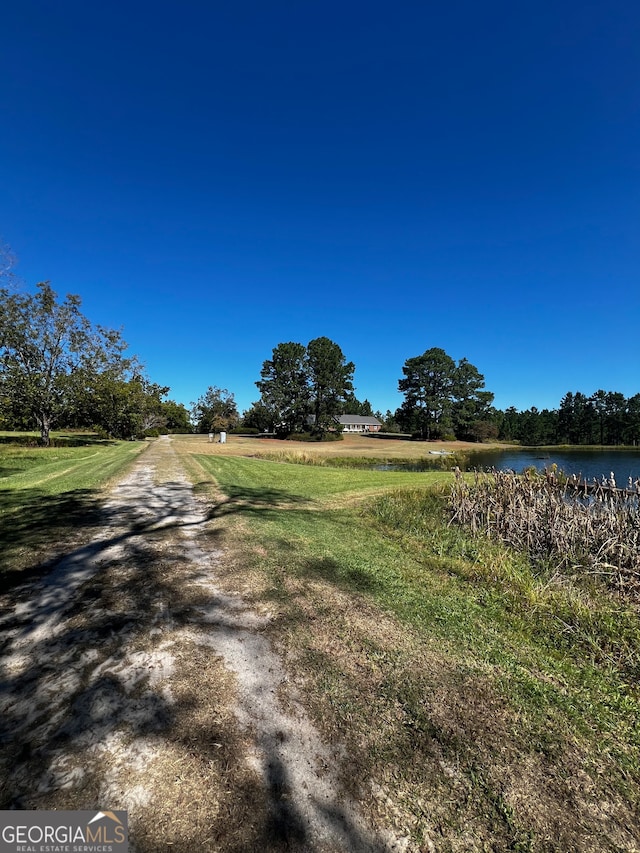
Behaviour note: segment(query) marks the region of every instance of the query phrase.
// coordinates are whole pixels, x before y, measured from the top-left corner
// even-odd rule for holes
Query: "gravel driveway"
[[[378,837],[366,827],[355,806],[341,795],[335,772],[341,762],[339,748],[324,745],[306,717],[295,688],[263,632],[271,617],[217,587],[216,574],[225,554],[209,522],[207,505],[197,499],[167,437],[154,442],[104,503],[101,535],[61,559],[43,579],[15,589],[1,600],[0,785],[1,808],[128,809],[132,850],[275,851],[385,851],[407,849],[402,840]]]

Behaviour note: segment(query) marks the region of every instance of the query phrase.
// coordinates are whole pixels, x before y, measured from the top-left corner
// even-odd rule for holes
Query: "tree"
[[[598,390],[592,395],[591,400],[597,417],[599,441],[597,442],[601,445],[605,445],[605,430],[607,410],[607,395],[605,391],[601,389]]]
[[[625,421],[625,428],[623,437],[625,444],[636,445],[640,442],[640,394],[635,394],[627,400],[627,413]]]
[[[341,414],[349,414],[368,417],[375,416],[370,402],[366,399],[361,402],[358,400],[353,392],[348,392],[345,396],[342,406]]]
[[[347,362],[341,348],[327,337],[319,337],[309,342],[307,346],[294,342],[282,343],[273,349],[272,359],[264,361],[260,381],[256,383],[261,395],[259,413],[261,423],[269,422],[277,433],[285,435],[308,429],[310,414],[313,420],[313,431],[321,434],[330,428],[336,428],[337,417],[345,411],[346,400],[350,397],[354,400],[352,380],[355,368],[352,362]]]
[[[257,429],[261,432],[270,432],[274,431],[274,421],[272,412],[262,401],[257,401],[252,404],[250,408],[243,413],[242,422],[243,426],[249,428]]]
[[[514,406],[510,406],[503,412],[497,411],[497,420],[499,424],[499,428],[498,439],[508,441],[516,441],[518,438],[518,411]]]
[[[575,412],[574,396],[572,392],[568,392],[561,400],[558,412],[558,426],[559,440],[568,443],[577,443],[576,435]]]
[[[407,360],[403,368],[404,377],[399,380],[399,390],[405,394],[405,401],[396,413],[396,419],[405,431],[416,433],[423,439],[440,438],[453,434],[458,438],[475,440],[473,426],[477,421],[488,420],[494,395],[484,389],[484,377],[465,357],[457,363],[441,348],[431,348],[421,355]]]
[[[593,399],[580,392],[568,392],[561,400],[558,412],[558,436],[560,440],[566,441],[571,444],[590,444],[597,440],[597,436],[600,432],[600,427],[604,428],[604,424],[601,419],[604,415],[606,396],[605,392],[601,392],[603,397],[602,404],[603,411],[599,414]]]
[[[168,387],[152,383],[142,375],[137,375],[128,380],[113,380],[106,372],[101,378],[92,396],[94,402],[96,417],[95,423],[103,428],[112,436],[119,438],[142,436],[148,431],[157,430],[166,424],[162,408],[162,399],[168,392]]]
[[[481,442],[490,441],[494,441],[498,438],[499,432],[499,426],[494,419],[487,419],[485,420],[478,420],[474,422],[470,429],[470,440]]]
[[[294,342],[279,343],[272,351],[272,359],[264,361],[261,373],[261,380],[256,384],[261,394],[261,421],[268,420],[276,432],[285,435],[305,429],[310,405],[310,392],[307,365],[307,350],[302,344]]]
[[[622,444],[626,423],[628,418],[627,411],[627,400],[621,392],[609,392],[605,393],[604,406],[604,421],[605,425],[604,436],[604,443],[611,445]],[[597,395],[602,392],[596,392]]]
[[[390,433],[400,433],[401,429],[394,412],[389,409],[386,412],[383,416],[381,412],[376,413],[377,418],[382,422],[384,431]]]
[[[191,415],[197,433],[204,433],[215,432],[228,430],[237,424],[240,419],[233,394],[226,389],[221,389],[215,386],[209,386],[206,392],[196,402],[191,404],[192,408]]]
[[[574,407],[578,439],[578,443],[587,444],[593,444],[597,442],[598,420],[598,415],[592,399],[578,391],[574,396]]]
[[[14,287],[17,282],[13,269],[17,263],[16,257],[9,245],[0,239],[0,285],[5,288]]]
[[[354,390],[352,382],[355,366],[352,362],[347,362],[340,346],[326,337],[319,337],[309,342],[307,349],[307,368],[314,418],[313,431],[321,435],[330,428],[335,428],[336,420],[342,411],[346,395]]]
[[[0,396],[11,401],[13,412],[26,414],[38,424],[43,445],[50,444],[50,429],[71,406],[71,400],[82,390],[86,394],[95,387],[97,379],[107,373],[120,381],[137,367],[137,359],[123,357],[126,346],[119,332],[92,324],[80,311],[80,296],[69,294],[61,303],[48,281],[37,285],[36,294],[12,293],[6,287],[0,289]]]
[[[420,356],[407,359],[403,368],[404,378],[399,380],[399,390],[405,394],[405,400],[395,417],[406,431],[417,433],[424,439],[440,436],[451,431],[451,412],[455,378],[456,365],[452,358],[441,348],[431,348]]]
[[[164,422],[163,427],[172,433],[190,433],[192,429],[189,413],[184,405],[169,399],[161,403],[161,411]]]
[[[465,358],[459,361],[454,373],[452,396],[452,418],[454,431],[457,438],[465,440],[478,440],[475,426],[478,422],[483,421],[488,423],[487,419],[494,397],[493,393],[484,390],[484,376],[479,373],[478,369]],[[487,427],[483,427],[480,434],[487,435]]]

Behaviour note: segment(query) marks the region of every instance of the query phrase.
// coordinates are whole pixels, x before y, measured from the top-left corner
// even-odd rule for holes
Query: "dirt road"
[[[338,778],[340,750],[323,744],[305,715],[295,688],[263,633],[271,618],[217,588],[216,573],[225,554],[208,526],[208,505],[197,500],[167,437],[152,444],[104,505],[101,535],[64,557],[44,579],[15,589],[0,601],[1,682],[0,687],[1,746],[0,787],[1,808],[128,809],[134,851],[368,851],[407,850],[407,840],[376,836],[360,818],[356,806],[341,794]]]

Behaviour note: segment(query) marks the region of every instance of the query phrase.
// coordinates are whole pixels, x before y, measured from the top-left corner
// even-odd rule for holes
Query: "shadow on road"
[[[167,772],[161,779],[148,777],[149,796],[164,801],[164,813],[151,819],[139,803],[134,848],[144,853],[160,850],[158,833],[166,832],[174,852],[217,847],[235,853],[250,851],[319,851],[289,795],[292,783],[276,749],[264,744],[268,769],[266,785],[238,759],[247,748],[235,719],[221,717],[213,704],[209,715],[202,716],[200,685],[215,696],[216,686],[210,682],[221,662],[212,651],[202,660],[182,660],[186,688],[177,699],[165,689],[173,653],[170,639],[181,632],[208,629],[198,614],[215,606],[215,592],[206,586],[201,557],[194,557],[195,539],[178,535],[202,528],[204,515],[195,512],[191,487],[178,481],[137,495],[135,482],[129,495],[102,503],[92,491],[77,491],[53,498],[34,490],[22,493],[18,512],[10,496],[0,493],[0,512],[12,518],[0,533],[0,562],[21,550],[35,553],[57,529],[71,531],[90,540],[47,567],[27,560],[23,570],[0,574],[4,610],[0,618],[0,809],[128,807],[119,798],[138,772],[143,780],[147,760],[164,752],[178,755],[185,768],[200,767],[189,803],[182,794],[191,782]],[[276,490],[242,488],[205,510],[204,520],[223,519],[233,512],[271,512],[286,504],[302,508],[306,501]],[[343,813],[327,817],[339,826],[346,851],[383,851],[383,847],[370,843]],[[208,561],[224,535],[222,527],[207,532]]]

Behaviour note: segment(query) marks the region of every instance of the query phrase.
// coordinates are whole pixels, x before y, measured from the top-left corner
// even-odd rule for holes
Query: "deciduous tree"
[[[245,427],[259,430],[261,432],[273,432],[275,427],[273,412],[261,401],[257,401],[252,404],[250,408],[243,413],[242,424]]]
[[[40,430],[42,443],[49,445],[51,427],[58,422],[62,414],[69,411],[78,394],[92,392],[99,377],[107,373],[120,381],[137,367],[137,359],[124,357],[126,346],[119,332],[92,324],[80,311],[81,299],[76,295],[68,295],[61,302],[48,282],[37,284],[36,293],[11,292],[7,287],[0,289],[0,388],[3,398],[10,400],[14,413],[26,413],[35,420]]]
[[[0,239],[0,286],[4,288],[12,288],[16,286],[17,280],[13,271],[17,263],[16,257],[10,246]]]
[[[203,433],[223,431],[233,428],[239,422],[239,415],[233,394],[226,389],[221,389],[215,386],[209,386],[206,392],[196,402],[192,403],[192,409],[191,416],[197,433]]]
[[[162,415],[164,420],[163,427],[172,433],[190,433],[192,429],[189,413],[185,406],[181,403],[178,403],[170,399],[161,403],[161,407]]]

